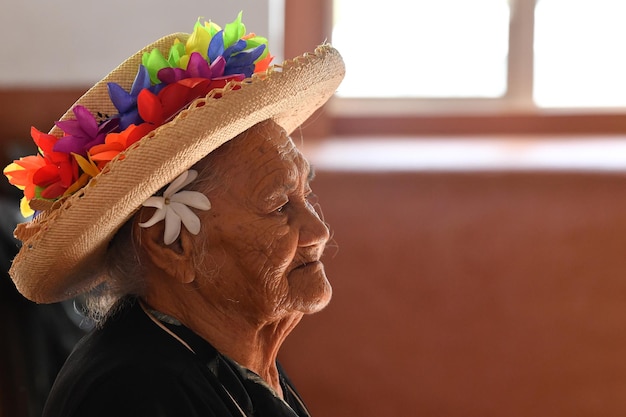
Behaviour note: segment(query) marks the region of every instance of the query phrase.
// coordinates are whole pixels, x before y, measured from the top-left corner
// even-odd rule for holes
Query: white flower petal
[[[198,176],[198,172],[195,170],[188,170],[187,173],[188,174],[183,186],[182,185],[181,189],[183,188],[195,180]]]
[[[198,174],[196,170],[188,170],[179,175],[166,189],[162,196],[154,196],[147,199],[143,204],[143,206],[158,208],[155,214],[146,222],[138,224],[141,227],[150,227],[162,220],[165,220],[164,233],[164,243],[167,245],[171,244],[178,238],[181,228],[181,223],[194,235],[199,233],[201,226],[199,218],[188,206],[202,210],[209,210],[211,206],[210,202],[204,194],[196,191],[179,191],[197,178]]]
[[[168,245],[172,243],[176,240],[180,233],[181,225],[181,219],[177,213],[173,209],[172,211],[171,206],[166,209],[165,218],[164,243]]]
[[[177,202],[172,202],[170,205],[172,210],[178,215],[187,230],[191,233],[195,235],[199,233],[201,226],[200,220],[196,214],[189,208],[185,205]]]
[[[163,194],[164,197],[168,198],[182,188],[188,176],[188,171],[186,171],[181,174],[173,181],[172,181],[166,189]]]
[[[202,210],[209,210],[211,206],[209,199],[203,193],[196,191],[180,191],[172,196],[170,200],[174,202],[178,202],[187,206]]]
[[[154,207],[158,209],[162,209],[163,208],[165,199],[163,197],[157,196],[152,196],[147,199],[142,205],[142,206],[149,207]]]
[[[141,223],[137,224],[142,228],[146,228],[150,227],[164,219],[166,215],[167,209],[168,208],[160,208],[162,209],[157,209],[155,213],[153,215],[148,221]]]
[[[197,178],[198,173],[194,170],[187,170],[177,177],[168,187],[164,193],[164,197],[169,197],[171,196],[189,184]]]

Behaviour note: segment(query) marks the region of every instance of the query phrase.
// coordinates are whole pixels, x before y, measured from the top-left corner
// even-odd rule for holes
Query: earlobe
[[[195,269],[193,265],[193,248],[194,248],[192,236],[186,230],[182,230],[178,237],[172,244],[168,245],[164,244],[163,235],[164,227],[162,221],[148,228],[142,228],[138,226],[139,220],[142,216],[140,214],[135,221],[135,231],[140,238],[140,242],[138,242],[145,252],[149,260],[154,266],[173,279],[179,282],[186,284],[193,282],[195,279]]]

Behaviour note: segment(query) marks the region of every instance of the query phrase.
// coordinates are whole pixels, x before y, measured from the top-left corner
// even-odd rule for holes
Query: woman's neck
[[[282,390],[276,361],[279,350],[285,339],[302,318],[302,313],[283,314],[281,317],[262,320],[252,320],[243,312],[239,312],[234,309],[216,308],[214,304],[207,302],[196,292],[185,291],[180,297],[170,290],[156,294],[149,294],[145,300],[149,307],[173,317],[207,341],[220,352],[244,367],[256,373],[282,397]]]

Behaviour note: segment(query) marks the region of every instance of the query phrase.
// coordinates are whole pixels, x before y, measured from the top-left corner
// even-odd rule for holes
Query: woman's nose
[[[321,219],[314,207],[308,202],[306,202],[299,212],[299,246],[305,246],[324,245],[329,240],[330,234],[329,229],[325,223]]]

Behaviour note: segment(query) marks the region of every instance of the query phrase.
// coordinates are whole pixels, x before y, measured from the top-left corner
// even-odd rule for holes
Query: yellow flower
[[[214,35],[221,30],[220,26],[212,22],[204,22],[204,25],[200,23],[200,19],[199,18],[194,26],[194,30],[188,39],[186,43],[185,55],[181,57],[178,66],[181,68],[186,69],[188,64],[190,55],[194,52],[200,53],[204,59],[208,59],[207,51],[211,40]]]

